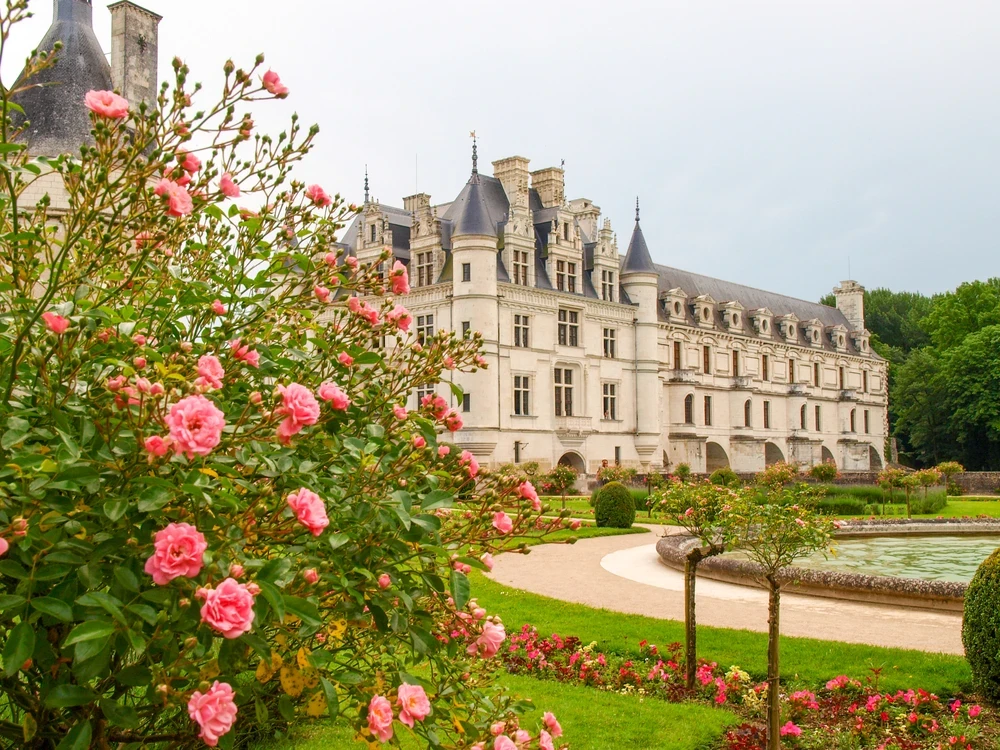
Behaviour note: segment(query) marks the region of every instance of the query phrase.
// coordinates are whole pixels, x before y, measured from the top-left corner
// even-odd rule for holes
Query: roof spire
[[[626,255],[620,270],[622,276],[635,273],[647,274],[656,272],[656,268],[652,260],[639,223],[639,200],[637,196],[636,201],[636,222]]]
[[[478,169],[477,138],[476,131],[474,130],[470,132],[470,136],[473,140],[472,157],[472,174],[478,174]]]
[[[637,195],[636,200],[636,219],[635,219],[638,224],[639,220],[639,198]]]
[[[369,183],[367,165],[366,163],[365,168],[364,191],[364,203],[367,204],[369,203]]]

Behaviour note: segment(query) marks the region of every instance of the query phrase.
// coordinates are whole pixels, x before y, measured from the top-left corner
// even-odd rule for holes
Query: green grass
[[[869,675],[871,667],[882,667],[881,686],[886,689],[923,688],[944,696],[970,688],[970,671],[963,657],[794,637],[782,637],[782,678],[814,689],[835,676],[844,674],[861,679]],[[532,624],[543,634],[576,635],[586,642],[597,641],[600,649],[608,653],[638,654],[640,639],[660,645],[683,641],[683,623],[592,608],[545,597],[504,586],[474,572],[473,594],[487,611],[501,616],[509,633],[518,630],[524,622]],[[699,626],[699,656],[717,662],[724,667],[738,665],[758,679],[766,675],[766,634],[744,630]]]
[[[641,700],[635,697],[521,676],[503,675],[498,680],[520,697],[531,699],[537,708],[520,719],[523,727],[533,729],[539,724],[542,711],[552,711],[558,718],[565,732],[557,743],[567,742],[575,750],[607,750],[611,748],[647,748],[651,750],[700,750],[718,738],[726,727],[737,720],[731,712],[696,704],[672,704],[653,699]],[[277,750],[329,750],[333,748],[364,748],[368,745],[354,741],[354,731],[344,722],[316,724],[305,728],[296,738],[263,746]],[[404,749],[423,747],[408,731],[397,723],[394,727]]]

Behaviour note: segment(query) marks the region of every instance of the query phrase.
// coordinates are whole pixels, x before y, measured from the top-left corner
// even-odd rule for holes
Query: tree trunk
[[[769,589],[768,648],[768,701],[767,705],[768,743],[768,750],[781,750],[780,736],[779,670],[779,626],[780,588],[774,577],[768,576]]]
[[[910,519],[911,517],[910,492],[910,488],[906,486],[905,491],[906,502],[907,514],[907,518]]]
[[[696,569],[701,556],[695,557],[689,554],[685,563],[685,634],[686,656],[686,685],[689,690],[694,690],[697,666],[696,622],[695,603]]]

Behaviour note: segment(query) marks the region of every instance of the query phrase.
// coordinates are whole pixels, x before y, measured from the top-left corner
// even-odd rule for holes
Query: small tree
[[[876,481],[883,491],[883,502],[882,515],[885,516],[885,498],[887,492],[891,501],[894,490],[903,487],[903,481],[906,475],[905,471],[901,469],[892,467],[885,467],[879,474]]]
[[[923,488],[923,495],[926,500],[928,488],[938,485],[942,480],[943,474],[936,468],[930,468],[916,472],[914,475],[918,484]]]
[[[710,481],[689,484],[673,481],[657,495],[656,500],[671,520],[698,540],[699,544],[688,551],[685,561],[685,618],[686,682],[688,689],[694,689],[697,667],[696,599],[695,594],[697,567],[702,560],[724,552],[729,541],[725,533],[729,527],[720,525],[720,517],[738,497],[738,491]]]
[[[906,475],[901,479],[900,483],[904,491],[905,495],[907,518],[911,518],[911,503],[910,499],[912,491],[916,489],[921,484],[920,479],[916,473]]]
[[[557,493],[561,496],[562,508],[565,509],[567,490],[575,484],[578,476],[576,470],[569,466],[561,464],[557,464],[546,476],[546,483],[550,486],[552,491]]]
[[[780,750],[780,730],[779,673],[780,598],[782,587],[789,582],[787,569],[797,559],[817,550],[827,549],[835,522],[814,512],[815,491],[803,484],[793,488],[781,488],[770,491],[762,503],[747,493],[738,496],[733,506],[720,517],[726,538],[745,551],[749,559],[759,566],[756,576],[769,592],[768,625],[768,658],[767,733],[769,750]]]
[[[939,463],[936,468],[944,478],[946,488],[952,486],[954,476],[965,471],[964,467],[960,462],[953,461]]]
[[[691,473],[690,465],[686,463],[679,463],[675,471],[675,475],[682,483],[687,481],[690,477]]]
[[[779,461],[765,468],[765,470],[757,474],[756,478],[757,484],[764,488],[773,489],[782,487],[794,481],[799,476],[799,469],[796,464]]]
[[[835,462],[829,460],[813,466],[808,470],[808,475],[815,480],[822,482],[829,482],[834,480],[838,477],[839,473]]]

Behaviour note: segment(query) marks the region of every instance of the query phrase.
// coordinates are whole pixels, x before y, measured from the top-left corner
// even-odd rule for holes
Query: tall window
[[[433,385],[422,385],[416,389],[416,396],[419,403],[421,399],[428,395],[434,395],[435,390]]]
[[[795,377],[795,361],[792,359],[788,359],[788,382],[793,385],[796,382]]]
[[[529,407],[530,401],[530,385],[529,376],[521,375],[514,375],[514,414],[520,416],[525,416],[530,415],[530,411]]]
[[[610,328],[603,328],[603,345],[604,357],[612,359],[616,357],[616,329]]]
[[[567,292],[576,293],[576,263],[566,263],[567,271]]]
[[[822,428],[821,415],[821,406],[817,404],[814,411],[815,420],[815,429],[818,433]]]
[[[694,424],[694,396],[690,394],[685,397],[684,404],[684,415],[686,424]]]
[[[370,241],[375,243],[376,239],[376,234],[377,230],[376,228],[376,224],[370,224]]]
[[[429,252],[417,253],[416,260],[416,286],[420,287],[432,284],[433,253]]]
[[[566,262],[559,259],[556,263],[556,280],[557,290],[562,291],[566,291]]]
[[[868,370],[862,371],[863,391],[865,393],[867,393],[869,389],[868,378]]]
[[[762,367],[761,366],[762,374],[762,381],[769,381],[769,357],[767,354],[763,354],[761,359]]]
[[[563,239],[568,242],[569,239],[569,223],[564,221],[563,226]]]
[[[864,430],[865,434],[870,434],[870,415],[869,410],[864,410],[863,414],[864,426]]]
[[[514,250],[512,257],[513,283],[520,285],[528,285],[528,251]]]
[[[706,375],[711,373],[711,348],[707,345],[703,345],[703,371]]]
[[[856,409],[852,409],[850,413],[850,432],[856,432]]]
[[[807,429],[807,407],[804,403],[800,409],[800,428],[804,430]]]
[[[681,357],[681,343],[676,340],[673,344],[673,361],[674,369],[681,369],[682,364]]]
[[[471,281],[471,263],[462,263],[462,281],[467,282]]]
[[[601,298],[608,301],[614,301],[614,294],[615,274],[613,271],[602,269],[601,274]]]
[[[555,415],[569,417],[573,415],[572,382],[572,369],[556,368],[554,371],[555,393]]]
[[[612,383],[603,383],[603,418],[606,420],[617,420],[617,397],[616,384]]]
[[[428,339],[432,338],[434,334],[434,316],[431,314],[427,315],[417,315],[417,327],[416,331],[418,343],[422,344]]]
[[[770,401],[766,400],[763,403],[763,425],[764,429],[770,429],[770,416],[771,418],[770,409]]]
[[[817,387],[821,386],[820,363],[813,363],[813,372],[814,386]]]
[[[732,373],[734,377],[738,377],[740,374],[740,362],[739,351],[734,350],[732,354]]]
[[[463,393],[462,400],[462,411],[466,413],[471,412],[471,395],[468,393]]]
[[[704,423],[707,427],[712,425],[712,396],[704,396]]]
[[[845,389],[845,368],[841,366],[838,369],[838,380],[840,389]]]
[[[529,316],[515,313],[514,318],[514,343],[515,347],[526,348],[530,347],[529,340]]]
[[[578,347],[579,331],[579,316],[578,312],[561,309],[558,312],[558,344]]]
[[[745,427],[752,427],[752,402],[748,399],[744,405],[744,419]]]

